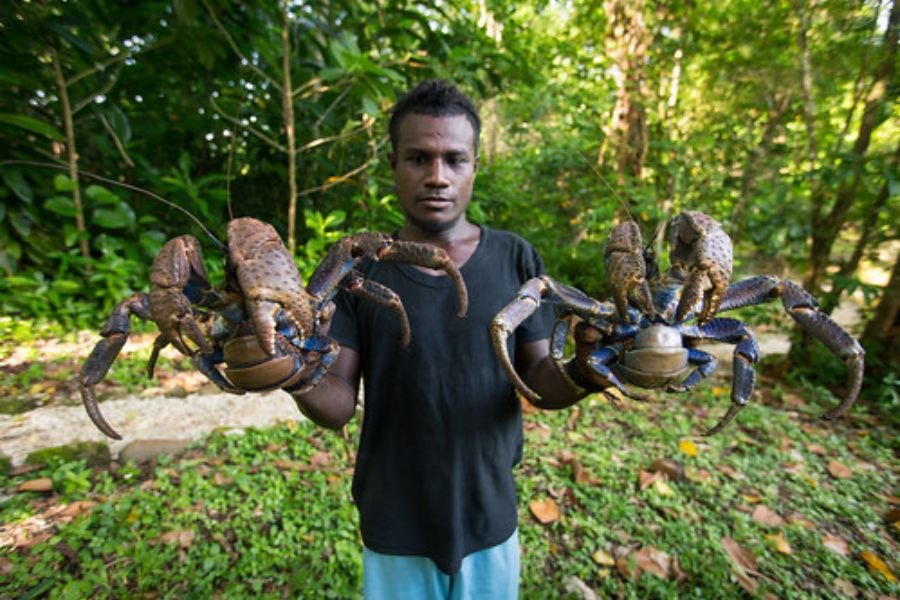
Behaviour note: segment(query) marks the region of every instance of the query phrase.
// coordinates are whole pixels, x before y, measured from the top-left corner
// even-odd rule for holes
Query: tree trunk
[[[617,172],[621,182],[627,177],[641,179],[647,148],[647,123],[644,87],[644,68],[649,37],[643,16],[644,0],[608,0],[604,5],[609,24],[608,52],[616,66],[614,74],[618,89],[608,136],[611,140],[613,150],[616,154]],[[602,164],[604,158],[601,153],[598,162]]]
[[[821,309],[828,314],[832,312],[839,302],[840,295],[845,291],[847,281],[857,269],[867,248],[872,240],[872,233],[877,230],[878,220],[880,213],[886,204],[890,196],[890,180],[887,179],[870,206],[866,210],[861,233],[850,259],[843,263],[833,286],[821,303]],[[900,155],[900,145],[898,145],[888,164],[888,172],[896,172]]]
[[[862,175],[865,158],[873,133],[880,124],[884,104],[893,100],[889,92],[895,68],[895,61],[900,25],[900,12],[896,0],[892,6],[882,48],[882,54],[873,74],[873,84],[867,97],[856,141],[848,159],[851,175],[843,179],[836,193],[835,201],[827,215],[825,211],[826,186],[818,186],[814,192],[811,222],[812,228],[812,240],[810,250],[810,268],[805,283],[806,288],[815,295],[821,294],[821,283],[830,262],[831,249],[856,198]]]
[[[861,341],[867,352],[867,376],[880,379],[879,375],[887,371],[900,372],[900,260],[895,260],[891,276],[873,316],[866,326]]]
[[[63,117],[66,136],[66,146],[69,177],[73,184],[72,195],[75,212],[76,228],[79,233],[79,245],[82,256],[87,260],[90,256],[90,251],[88,241],[79,181],[78,158],[74,125],[73,113],[68,93],[68,89],[62,69],[58,53],[55,49],[51,50],[55,80],[62,105]],[[85,268],[89,269],[89,264]]]
[[[288,249],[292,256],[295,254],[296,242],[297,183],[296,178],[296,145],[291,76],[290,61],[291,53],[288,3],[284,2],[282,6],[283,19],[281,36],[282,40],[283,64],[282,103],[284,124],[287,142],[289,192],[287,226]]]

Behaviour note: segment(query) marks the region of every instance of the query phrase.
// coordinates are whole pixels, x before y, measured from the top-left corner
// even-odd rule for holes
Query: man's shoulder
[[[513,247],[532,248],[532,244],[520,235],[507,230],[491,228],[486,226],[482,226],[485,238],[492,244],[505,245]]]

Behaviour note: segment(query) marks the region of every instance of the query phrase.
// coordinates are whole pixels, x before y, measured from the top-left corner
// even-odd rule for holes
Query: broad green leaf
[[[73,191],[76,187],[76,182],[67,175],[63,174],[58,174],[54,176],[54,189],[57,191]]]
[[[44,208],[50,211],[64,216],[71,217],[75,216],[76,210],[74,203],[71,197],[58,196],[54,196],[44,201]]]
[[[13,227],[21,237],[26,238],[30,235],[33,221],[23,210],[10,214],[10,221]]]
[[[60,141],[64,140],[64,136],[51,125],[43,121],[28,116],[5,113],[0,113],[0,123],[6,123],[46,137],[52,140],[56,140]]]
[[[22,200],[30,204],[33,200],[33,189],[25,179],[21,171],[14,169],[2,169],[2,175],[3,179],[7,186]]]
[[[83,288],[82,284],[74,280],[62,279],[54,279],[51,283],[51,287],[58,292],[65,294],[72,294],[80,292]]]
[[[122,143],[126,144],[130,141],[132,132],[129,120],[125,113],[117,106],[112,106],[103,112],[111,128]]]
[[[119,203],[122,201],[116,195],[104,187],[97,185],[90,185],[85,189],[85,194],[93,200],[104,205],[114,205]]]
[[[97,208],[93,213],[93,222],[97,225],[109,229],[118,229],[129,228],[134,225],[136,218],[134,213],[130,206],[124,202],[120,202],[119,204],[101,208]]]

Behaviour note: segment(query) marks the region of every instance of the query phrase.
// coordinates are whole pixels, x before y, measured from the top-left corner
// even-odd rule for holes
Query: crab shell
[[[633,384],[649,389],[658,388],[677,383],[689,369],[687,349],[683,347],[681,334],[671,327],[661,324],[653,324],[637,333],[632,349],[625,353],[623,362],[612,367],[617,374]]]

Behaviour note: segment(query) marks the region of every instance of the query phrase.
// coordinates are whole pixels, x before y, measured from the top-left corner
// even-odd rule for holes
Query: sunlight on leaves
[[[884,561],[880,557],[869,551],[862,551],[860,554],[860,558],[867,564],[871,571],[878,573],[885,577],[889,582],[896,582],[897,578],[892,572]]]
[[[610,554],[603,550],[596,550],[592,555],[592,560],[597,564],[601,566],[605,566],[610,567],[615,566],[616,562],[615,558]]]
[[[777,551],[777,552],[788,555],[792,553],[791,547],[784,535],[780,533],[770,534],[765,536],[767,543]]]

